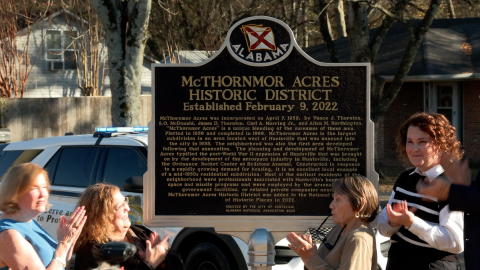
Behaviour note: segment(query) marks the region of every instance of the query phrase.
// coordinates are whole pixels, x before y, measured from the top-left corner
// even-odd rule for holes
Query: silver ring
[[[167,246],[165,249],[168,253],[169,249]]]
[[[75,223],[72,227],[76,229],[77,227],[78,229],[78,227]]]

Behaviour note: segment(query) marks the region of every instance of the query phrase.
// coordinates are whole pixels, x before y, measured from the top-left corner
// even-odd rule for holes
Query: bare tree
[[[33,66],[37,59],[43,43],[43,39],[37,50],[35,57],[31,58],[29,45],[32,29],[31,29],[34,19],[28,7],[35,3],[27,3],[26,0],[19,2],[15,0],[2,0],[0,3],[0,97],[23,97],[26,89],[26,84]],[[44,19],[44,13],[40,13],[40,19]],[[23,30],[20,30],[21,25],[25,27]]]
[[[97,14],[93,11],[89,0],[84,1],[74,0],[69,0],[68,3],[63,2],[63,7],[68,27],[72,36],[70,36],[71,44],[67,45],[74,48],[77,70],[77,80],[78,86],[81,90],[83,96],[94,96],[101,95],[104,83],[105,75],[106,54],[105,45],[104,32],[98,19]]]
[[[410,0],[399,0],[395,2],[384,2],[387,4],[381,4],[380,1],[376,2],[360,1],[346,1],[347,32],[351,50],[351,62],[368,62],[372,64],[371,73],[371,119],[376,123],[382,115],[384,115],[401,89],[401,87],[406,78],[425,35],[436,15],[442,0],[431,0],[426,11],[423,13],[423,17],[420,23],[416,28],[403,18],[406,13],[408,13],[407,6],[413,2]],[[392,25],[397,21],[406,25],[410,32],[410,38],[402,60],[398,67],[392,83],[384,90],[385,81],[382,77],[375,75],[375,59],[385,36]],[[322,19],[320,25],[321,32],[332,62],[336,62],[337,58],[331,33],[325,30]],[[369,9],[375,9],[381,13],[381,24],[373,37],[370,37],[370,20],[375,17]],[[317,0],[319,10],[325,10],[325,0]],[[380,168],[375,169],[382,175]],[[320,18],[325,18],[325,15],[320,15]]]
[[[411,0],[400,0],[395,2],[357,1],[346,1],[347,32],[351,49],[351,62],[368,62],[372,64],[371,75],[372,102],[371,115],[373,121],[377,121],[380,116],[384,114],[398,93],[412,65],[414,58],[423,39],[438,11],[442,0],[433,0],[428,4],[427,9],[423,12],[420,24],[416,28],[412,25],[404,18],[408,12],[407,7],[413,4]],[[384,80],[380,77],[375,75],[374,63],[381,44],[388,31],[395,21],[405,24],[410,32],[410,39],[403,58],[392,83],[387,89],[383,89],[384,85]],[[376,9],[381,15],[381,24],[373,37],[370,37],[370,33],[371,20],[375,16],[368,16],[372,14],[368,9]],[[332,41],[332,34],[328,31],[321,30],[323,38],[326,46],[331,55],[332,63],[336,58],[336,53]],[[323,10],[327,7],[325,0],[317,0],[318,10]],[[324,23],[320,22],[320,29],[325,28]],[[416,6],[417,10],[422,8]],[[320,18],[324,17],[321,13]]]
[[[131,126],[140,124],[140,102],[141,80],[143,62],[145,45],[148,38],[148,27],[151,5],[151,0],[127,0],[123,1],[119,0],[92,0],[91,4],[98,16],[105,30],[106,45],[108,49],[108,60],[110,83],[112,94],[112,106],[111,110],[112,120],[112,124],[116,126]]]
[[[276,17],[286,22],[296,34],[300,46],[306,46],[311,43],[313,35],[318,32],[312,26],[316,17],[313,11],[313,0],[256,0],[247,0],[243,1],[231,0],[157,0],[157,4],[152,6],[152,22],[150,26],[150,31],[157,44],[148,43],[149,50],[156,56],[160,58],[167,48],[179,48],[183,50],[205,50],[209,51],[218,49],[222,44],[231,25],[237,21],[246,17],[261,15]]]
[[[237,21],[246,17],[258,15],[266,15],[281,19],[292,28],[301,46],[311,46],[324,42],[328,44],[332,62],[338,61],[335,51],[333,40],[347,33],[353,45],[352,61],[366,61],[373,64],[383,38],[393,23],[397,21],[407,24],[408,19],[423,19],[422,24],[416,28],[409,26],[412,31],[412,40],[406,49],[407,53],[400,69],[404,71],[411,61],[411,54],[415,55],[415,49],[420,43],[435,15],[447,17],[447,5],[440,7],[441,1],[414,0],[400,0],[396,1],[378,0],[361,1],[339,0],[211,0],[157,0],[152,10],[151,22],[148,27],[153,38],[147,42],[149,52],[155,57],[159,59],[170,50],[215,50],[220,47],[230,26]],[[372,69],[372,118],[376,119],[386,111],[399,89],[398,81],[391,85],[389,89],[382,92],[384,82],[373,74],[376,69]],[[121,17],[131,11],[120,12],[120,7],[133,5],[134,1],[95,0],[94,2],[103,7],[111,6],[111,11],[105,10],[102,19]],[[460,0],[453,2],[457,11],[457,5],[468,7],[462,16],[471,16],[479,12],[478,0]],[[373,27],[380,27],[377,35],[369,40],[369,30]],[[114,30],[122,25],[120,18],[115,24],[111,24]],[[112,41],[107,37],[107,48],[109,43],[122,44],[121,40]],[[396,80],[404,80],[400,72]],[[115,62],[117,66],[121,64],[122,60]],[[135,14],[131,14],[130,18],[135,18]],[[327,29],[330,23],[332,30]],[[114,73],[112,66],[109,71]],[[143,36],[135,40],[142,40]],[[123,59],[121,56],[114,59]]]

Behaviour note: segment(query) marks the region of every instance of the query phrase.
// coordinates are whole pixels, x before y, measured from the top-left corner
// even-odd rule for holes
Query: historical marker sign
[[[350,174],[362,174],[377,182],[373,166],[373,125],[369,116],[369,64],[325,64],[313,60],[298,47],[288,26],[279,20],[264,16],[248,18],[238,22],[229,31],[224,45],[208,60],[199,64],[153,64],[153,104],[149,138],[149,169],[147,173],[145,195],[146,223],[153,226],[208,226],[224,232],[251,231],[259,226],[274,231],[292,231],[317,225],[319,219],[330,212],[329,205],[332,199],[331,183],[337,178]]]

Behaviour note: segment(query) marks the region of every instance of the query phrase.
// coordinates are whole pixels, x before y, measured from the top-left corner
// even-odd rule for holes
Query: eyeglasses
[[[327,241],[327,240],[326,236],[322,241],[322,242],[326,248],[330,251],[334,248],[340,237],[342,233],[346,226],[345,224],[344,226],[337,237],[337,238],[334,244],[333,245],[333,246],[325,241]]]
[[[307,237],[308,235],[312,235],[312,239],[316,241],[321,241],[326,248],[330,251],[334,248],[340,237],[342,233],[346,226],[346,225],[343,227],[336,240],[334,244],[332,245],[326,242],[327,240],[325,233],[321,231],[321,228],[330,216],[329,214],[323,222],[322,222],[318,228],[319,229],[312,228],[308,229],[306,233]]]
[[[125,197],[124,201],[116,206],[115,208],[114,206],[114,210],[116,211],[120,209],[125,207],[125,206],[129,204],[129,198],[127,197]]]

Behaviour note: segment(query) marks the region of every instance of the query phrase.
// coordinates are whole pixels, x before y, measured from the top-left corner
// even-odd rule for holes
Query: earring
[[[359,212],[358,214],[357,212],[355,215],[356,218],[359,218],[360,216]]]

